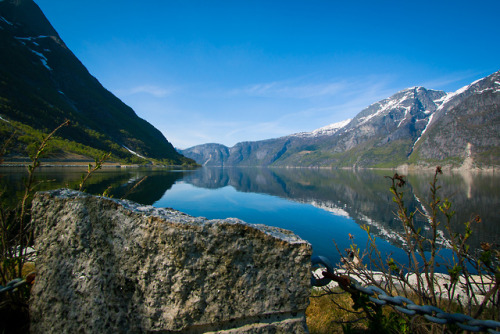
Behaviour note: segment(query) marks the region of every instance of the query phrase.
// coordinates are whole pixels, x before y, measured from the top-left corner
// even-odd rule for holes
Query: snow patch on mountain
[[[147,158],[139,154],[134,151],[123,145],[122,146],[122,147],[129,151],[132,154],[144,159],[148,159]]]
[[[311,132],[303,132],[292,135],[292,136],[299,137],[316,137],[323,136],[332,135],[336,133],[340,130],[345,127],[350,123],[352,119],[348,119],[343,121],[335,123],[322,127]]]
[[[51,71],[53,69],[49,66],[48,65],[48,61],[46,57],[42,53],[35,51],[31,49],[29,50],[38,56],[39,56],[40,60],[44,66],[45,67],[49,70]]]
[[[422,137],[427,130],[432,121],[434,114],[435,113],[431,114],[429,118],[426,126],[420,135],[414,143],[412,148],[412,152],[415,147],[415,146]]]
[[[493,91],[494,94],[500,90],[489,87],[491,88],[482,89],[480,88],[483,81],[489,80],[490,77],[486,77],[477,80],[470,84],[463,87],[452,93],[447,94],[443,102],[436,111],[443,109],[456,97],[466,93],[475,94],[481,94],[487,91]],[[494,84],[499,84],[496,80]]]
[[[494,92],[495,93],[496,93],[500,92],[500,82],[494,82],[494,83],[496,86]]]
[[[455,97],[463,93],[468,90],[471,86],[479,81],[480,80],[478,80],[473,83],[463,87],[452,93],[447,94],[445,98],[440,106],[437,111],[438,111],[444,108],[444,106],[448,103]]]
[[[403,119],[398,123],[397,127],[399,128],[400,126],[407,118],[409,111],[410,108],[408,107],[409,108],[405,108],[405,113]]]
[[[0,21],[2,21],[6,23],[7,24],[12,26],[14,24],[10,22],[4,18],[5,17],[0,16]]]
[[[42,35],[38,35],[40,36],[32,37],[13,37],[21,43],[26,46],[26,42],[30,42],[34,45],[36,46],[40,46],[38,42],[36,42],[36,40],[46,38],[50,38],[50,36]]]
[[[407,115],[411,108],[411,105],[409,106],[404,105],[404,102],[410,99],[414,99],[414,91],[419,89],[422,87],[414,87],[403,90],[401,93],[405,93],[401,98],[397,99],[390,97],[375,103],[369,106],[368,108],[372,108],[374,107],[378,109],[373,113],[367,116],[359,118],[358,126],[366,123],[373,118],[377,116],[382,115],[386,112],[396,108],[400,108],[405,110],[405,117],[401,121],[398,126],[405,120]]]
[[[486,88],[482,90],[478,90],[474,93],[478,94],[482,94],[486,92],[489,92],[496,93],[500,92],[500,82],[495,82],[497,81],[493,82],[494,86],[495,87],[493,87]]]
[[[433,101],[436,103],[436,105],[440,105],[447,99],[449,94],[453,94],[451,93],[447,93],[440,98],[436,100]]]
[[[31,37],[13,37],[17,40],[22,44],[27,47],[30,51],[38,56],[44,67],[51,71],[52,69],[48,64],[48,60],[46,56],[40,52],[34,50],[27,45],[27,42],[31,42],[31,44],[39,48],[40,44],[36,42],[37,39],[48,38],[51,36],[39,35],[41,36]],[[50,50],[46,49],[44,49],[44,51],[49,51],[50,53]]]
[[[353,119],[348,119],[343,121],[334,123],[321,128],[315,130],[310,133],[314,136],[323,135],[331,135],[337,132],[341,129],[348,125],[351,121]]]

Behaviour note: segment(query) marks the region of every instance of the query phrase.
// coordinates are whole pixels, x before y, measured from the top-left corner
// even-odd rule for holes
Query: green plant
[[[454,214],[451,202],[439,197],[439,176],[442,172],[441,168],[437,167],[429,187],[430,199],[423,208],[409,211],[405,203],[405,194],[406,178],[396,173],[388,178],[391,183],[390,188],[396,208],[395,214],[402,225],[403,231],[399,236],[403,241],[407,260],[404,264],[397,261],[389,255],[383,254],[377,247],[376,238],[370,231],[369,226],[364,226],[368,239],[365,249],[361,250],[353,241],[346,255],[341,254],[345,267],[344,274],[353,277],[364,285],[370,285],[380,288],[388,295],[399,295],[407,298],[420,305],[429,305],[437,307],[448,313],[460,313],[478,319],[498,320],[500,313],[500,253],[494,245],[483,243],[480,250],[471,249],[468,242],[473,230],[473,224],[480,223],[480,218],[476,216],[464,223],[465,233],[457,233],[453,221]],[[367,326],[373,330],[393,331],[442,332],[453,332],[459,329],[453,326],[446,327],[429,322],[419,316],[410,317],[402,313],[394,311],[389,317],[382,314],[381,308],[361,293],[347,289],[353,301],[353,310],[360,310],[364,316],[358,316],[359,320],[367,320]],[[427,232],[423,233],[414,220],[417,215],[421,215],[427,222]],[[439,268],[445,268],[445,273],[438,273]],[[452,255],[443,256],[445,250]]]
[[[68,120],[61,124],[49,134],[42,138],[36,149],[30,153],[31,162],[27,168],[27,177],[25,181],[23,194],[19,201],[15,207],[6,207],[0,204],[0,284],[3,286],[14,278],[24,277],[27,275],[23,271],[25,265],[29,259],[33,233],[33,227],[30,222],[31,217],[30,213],[31,201],[34,191],[40,183],[35,178],[35,172],[40,165],[40,158],[47,148],[48,142],[60,128],[70,125]],[[24,286],[8,293],[0,296],[0,312],[2,323],[2,330],[7,331],[15,330],[19,332],[27,331],[26,320],[28,316],[28,310],[27,301],[29,298],[29,287]],[[3,143],[4,144],[0,152],[2,155],[6,152],[10,139]],[[3,192],[0,195],[2,198]],[[13,138],[14,134],[10,137]]]
[[[8,208],[0,207],[1,260],[0,273],[2,284],[16,277],[21,277],[23,266],[26,260],[27,253],[32,237],[32,227],[30,224],[30,208],[32,195],[39,183],[35,180],[35,171],[40,165],[40,159],[42,155],[47,147],[49,141],[60,128],[70,125],[68,120],[61,124],[48,135],[42,139],[37,149],[30,154],[31,163],[27,167],[27,176],[24,187],[24,193],[16,208]],[[8,142],[6,142],[1,153],[5,152]]]
[[[86,174],[82,175],[81,181],[79,185],[79,191],[83,191],[84,190],[84,186],[86,182],[93,173],[102,168],[103,164],[111,155],[111,153],[107,153],[109,154],[104,154],[99,158],[95,158],[95,165],[90,164],[88,165],[88,169]]]

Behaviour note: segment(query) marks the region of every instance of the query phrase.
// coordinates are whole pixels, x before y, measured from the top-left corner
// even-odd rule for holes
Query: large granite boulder
[[[32,217],[35,228],[35,247],[38,253],[36,262],[37,274],[30,305],[31,329],[32,333],[140,333],[147,332],[170,333],[302,333],[307,332],[304,315],[310,291],[310,266],[311,246],[289,231],[262,225],[251,225],[237,219],[214,220],[192,217],[172,209],[160,209],[131,202],[99,197],[65,189],[36,194],[33,203]]]

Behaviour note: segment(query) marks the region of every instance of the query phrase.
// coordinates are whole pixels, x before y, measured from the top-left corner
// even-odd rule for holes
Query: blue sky
[[[483,1],[326,1],[322,0],[286,1],[232,0],[222,1],[158,0],[35,0],[67,45],[98,80],[108,89],[133,108],[137,114],[158,128],[174,146],[181,148],[212,142],[233,146],[237,142],[267,139],[314,129],[355,116],[363,108],[404,88],[415,86],[452,91],[500,69],[500,0]]]

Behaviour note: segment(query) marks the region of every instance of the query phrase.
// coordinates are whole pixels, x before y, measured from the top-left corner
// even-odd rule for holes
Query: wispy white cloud
[[[352,118],[369,105],[396,93],[398,91],[394,87],[390,85],[392,79],[385,77],[373,77],[362,80],[353,80],[349,82],[345,82],[345,90],[340,93],[333,96],[321,105],[313,106],[302,109],[289,109],[287,112],[275,115],[276,117],[260,122],[257,120],[253,123],[241,128],[233,133],[251,133],[256,135],[263,134],[265,139],[289,135],[294,133],[312,131],[330,124]]]
[[[371,104],[389,96],[406,87],[394,88],[394,78],[388,75],[357,78],[319,83],[304,83],[297,80],[264,83],[226,92],[220,91],[216,94],[219,100],[223,96],[244,97],[244,105],[234,104],[233,100],[230,109],[239,110],[238,114],[227,112],[223,115],[216,112],[207,112],[213,106],[208,103],[206,110],[190,114],[189,126],[178,133],[173,124],[168,125],[172,130],[167,133],[167,137],[183,148],[189,147],[198,144],[212,142],[220,143],[230,146],[243,141],[255,141],[281,137],[300,132],[308,132],[352,117]],[[270,106],[259,102],[254,104],[253,97],[269,97],[272,102]],[[310,100],[299,103],[293,102],[299,97],[304,99],[315,98]],[[321,96],[320,100],[314,99]]]
[[[307,76],[280,81],[276,81],[264,83],[259,83],[228,91],[228,95],[235,96],[280,98],[297,99],[302,99],[321,98],[325,99],[332,98],[343,100],[350,97],[369,94],[370,95],[375,92],[380,93],[381,90],[395,89],[387,87],[396,79],[393,75],[376,75],[378,76],[342,78],[324,78],[320,79]],[[381,94],[374,94],[378,96]]]
[[[162,87],[153,85],[141,85],[130,88],[126,89],[119,89],[114,91],[118,95],[126,96],[138,94],[147,94],[159,98],[165,97],[170,95],[178,89],[169,87],[169,88]]]
[[[312,83],[302,82],[299,80],[289,80],[285,81],[278,81],[266,83],[260,83],[229,91],[231,95],[237,96],[241,95],[257,97],[269,97],[292,98],[297,98],[301,99],[335,95],[348,88],[348,84],[342,81],[336,82],[335,81],[329,82]]]
[[[138,97],[141,102],[131,100],[139,115],[156,125],[175,146],[185,148],[204,143],[219,143],[230,146],[243,141],[255,141],[280,137],[300,132],[308,132],[352,117],[371,104],[388,97],[405,88],[395,75],[383,75],[362,76],[339,79],[304,77],[288,80],[249,85],[235,90],[207,87],[186,87],[167,101],[145,96]],[[128,91],[132,93],[154,92],[155,86],[138,86]],[[264,101],[261,97],[267,97]]]

